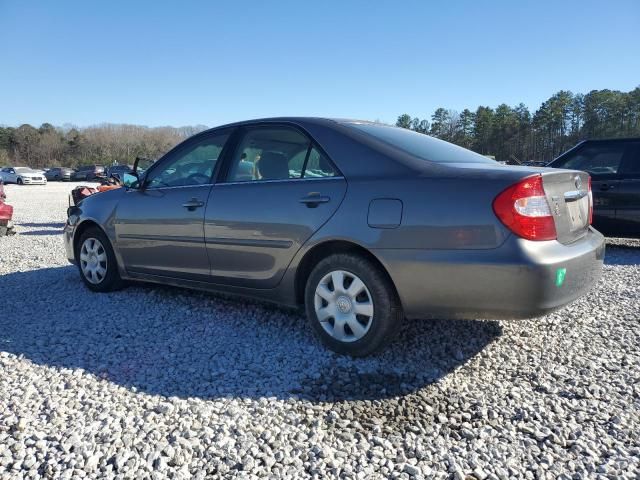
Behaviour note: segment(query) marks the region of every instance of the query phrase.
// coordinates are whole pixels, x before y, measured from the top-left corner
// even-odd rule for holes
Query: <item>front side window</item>
[[[209,136],[196,143],[181,149],[174,153],[155,168],[150,171],[145,183],[147,188],[159,188],[201,185],[211,183],[213,173],[218,159],[229,136],[228,132]]]
[[[247,131],[241,140],[233,156],[227,180],[231,182],[242,182],[293,179],[301,178],[305,160],[310,144],[309,140],[301,133],[294,129],[286,127],[259,127]]]
[[[594,175],[612,175],[617,174],[625,151],[625,146],[620,144],[614,145],[587,145],[570,154],[560,162],[554,162],[554,167],[586,171]]]

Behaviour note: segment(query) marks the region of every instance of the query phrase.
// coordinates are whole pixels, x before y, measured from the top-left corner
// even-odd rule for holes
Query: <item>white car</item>
[[[46,184],[47,182],[45,175],[41,172],[33,170],[27,167],[6,167],[0,170],[0,176],[5,184],[10,183],[16,183],[20,185],[27,184]]]

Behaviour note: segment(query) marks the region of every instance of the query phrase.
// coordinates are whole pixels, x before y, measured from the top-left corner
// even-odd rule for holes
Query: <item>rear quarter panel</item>
[[[510,234],[494,215],[492,208],[493,198],[510,182],[486,183],[458,178],[431,178],[419,177],[414,179],[350,180],[348,191],[340,209],[332,218],[312,239],[313,244],[329,239],[343,239],[353,241],[369,249],[490,249],[499,247]],[[369,226],[368,215],[371,202],[376,199],[393,199],[402,202],[402,212],[400,224],[386,228]]]

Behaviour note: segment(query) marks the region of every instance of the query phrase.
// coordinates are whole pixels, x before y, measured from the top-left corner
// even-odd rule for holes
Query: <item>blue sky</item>
[[[400,113],[426,118],[439,106],[458,110],[485,105],[526,103],[532,110],[560,88],[578,92],[607,88],[628,91],[640,84],[640,1],[546,1],[526,2],[508,1],[249,1],[228,2],[164,1],[65,1],[35,2],[0,0],[0,124],[70,123],[81,126],[105,122],[176,126],[198,124],[213,126],[232,121],[266,116],[297,115],[346,117],[393,122]]]

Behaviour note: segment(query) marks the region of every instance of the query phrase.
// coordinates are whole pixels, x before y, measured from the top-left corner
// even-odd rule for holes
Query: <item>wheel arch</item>
[[[393,287],[395,296],[400,299],[396,286],[388,271],[383,264],[371,251],[364,247],[355,243],[345,240],[328,240],[315,245],[306,252],[302,258],[296,270],[294,285],[295,289],[295,300],[298,305],[303,305],[306,285],[309,276],[314,267],[323,259],[330,255],[340,253],[349,253],[359,255],[365,257],[378,267],[382,274],[386,276],[390,283]]]
[[[80,239],[83,233],[89,229],[94,227],[100,230],[108,239],[109,237],[105,230],[101,227],[99,223],[91,219],[87,219],[82,221],[76,228],[74,233],[73,242],[73,250],[76,261],[78,261],[77,255],[78,253]]]

